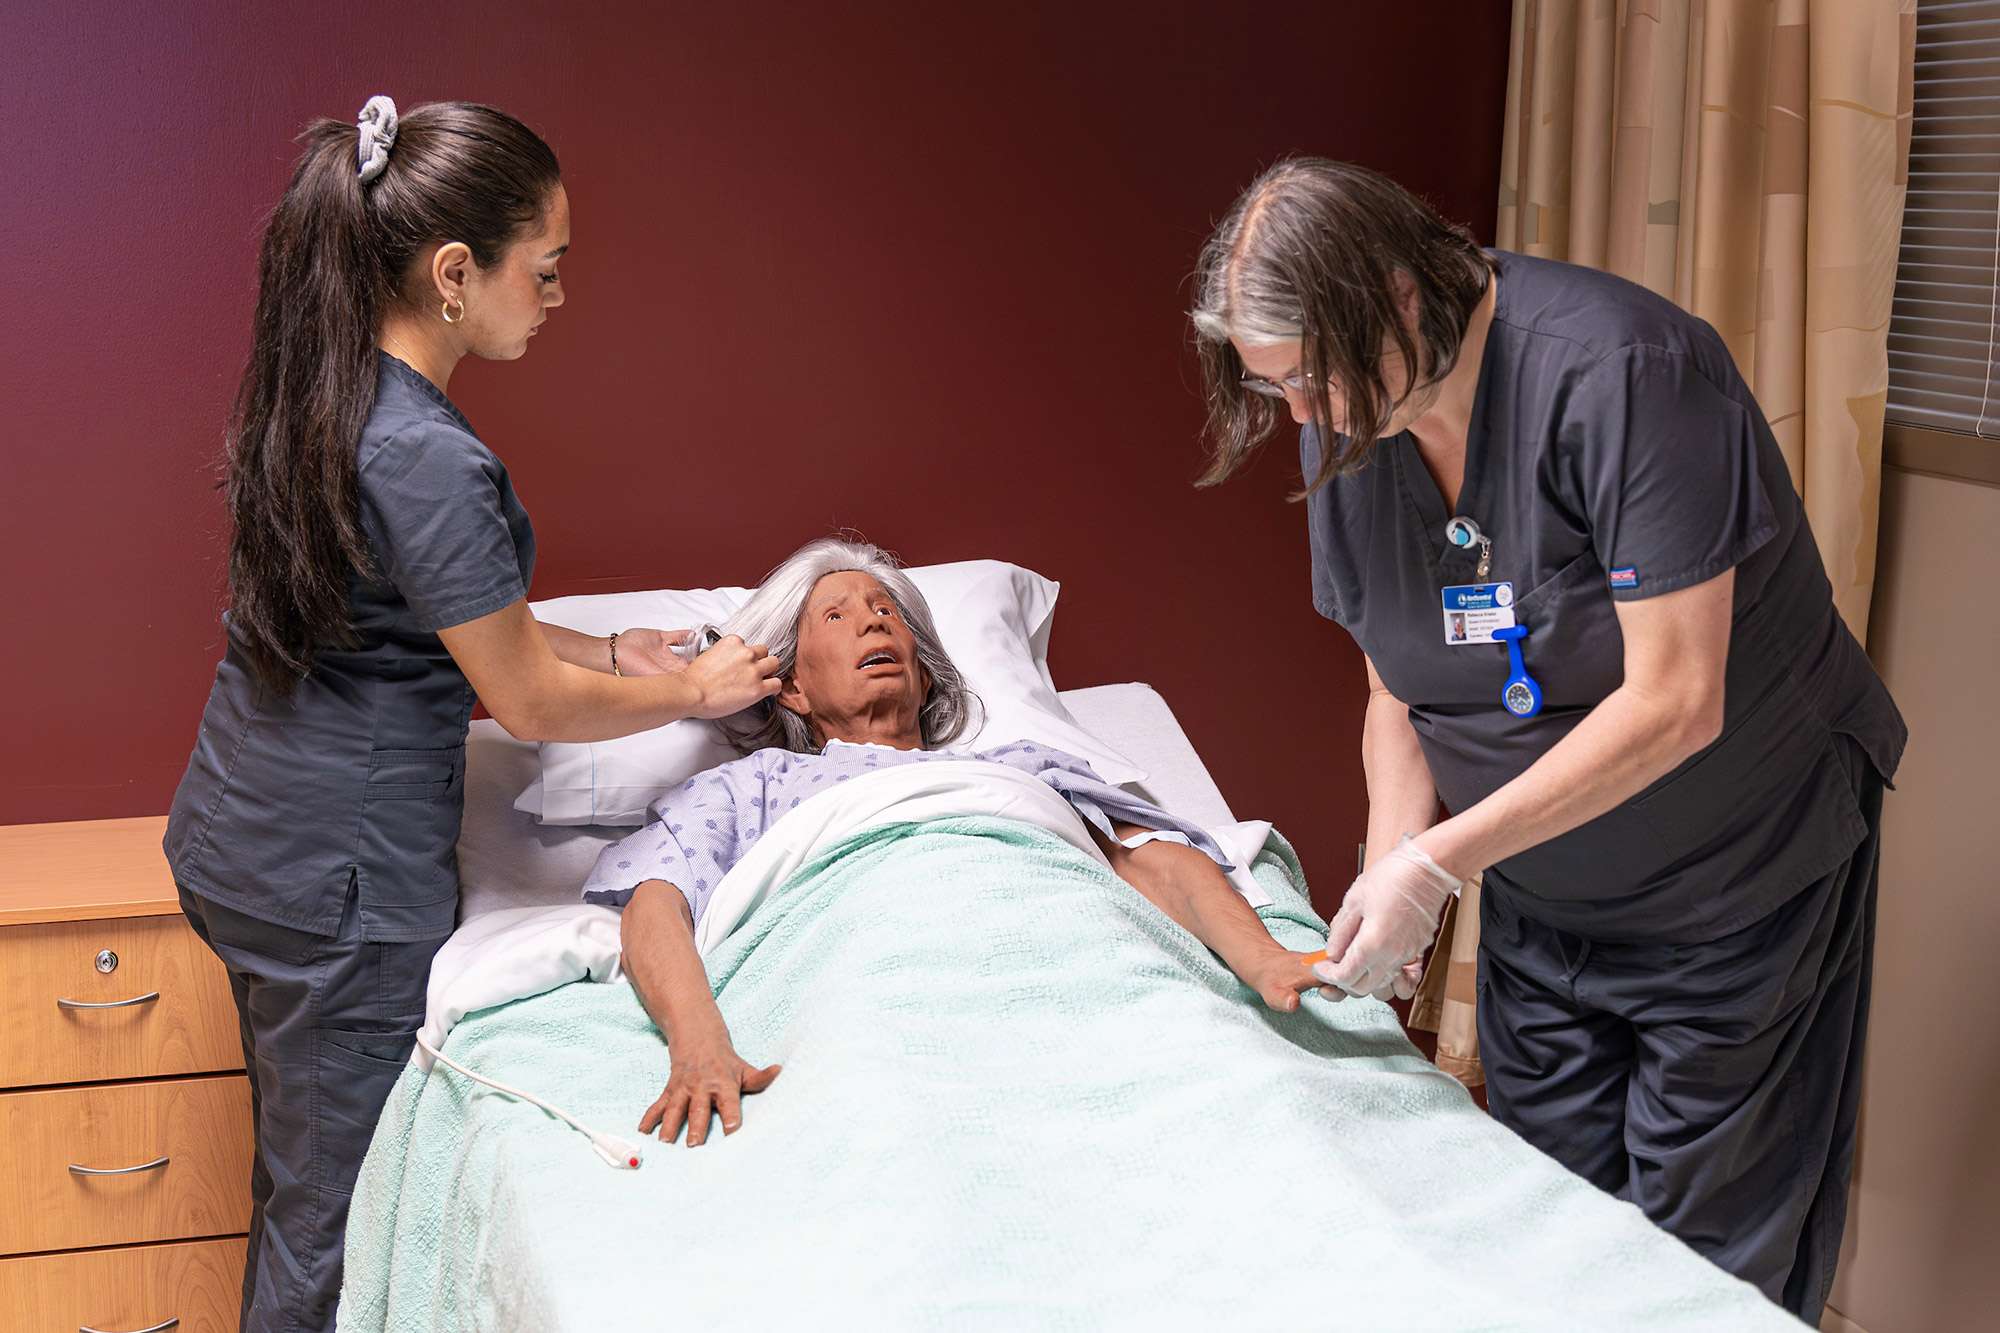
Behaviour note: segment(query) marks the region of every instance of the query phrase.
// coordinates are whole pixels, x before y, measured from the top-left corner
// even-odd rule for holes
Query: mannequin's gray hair
[[[717,629],[724,635],[738,635],[748,644],[764,643],[779,662],[781,675],[789,679],[796,668],[800,624],[810,593],[826,575],[855,570],[873,577],[893,601],[914,638],[919,663],[931,682],[919,715],[922,742],[927,750],[959,739],[972,720],[973,695],[944,648],[923,595],[893,557],[871,544],[827,537],[807,544],[770,572],[752,596]],[[746,751],[777,746],[799,752],[816,752],[822,748],[808,721],[771,699],[719,723],[730,740]],[[689,645],[685,653],[698,651],[699,643]]]

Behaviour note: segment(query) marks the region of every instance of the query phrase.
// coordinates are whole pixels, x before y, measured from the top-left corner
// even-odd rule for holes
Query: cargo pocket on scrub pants
[[[387,1096],[409,1063],[416,1032],[423,1022],[429,967],[443,940],[402,943],[368,943],[349,939],[325,976],[320,1001],[320,1020],[315,1035],[324,1187],[349,1193]]]

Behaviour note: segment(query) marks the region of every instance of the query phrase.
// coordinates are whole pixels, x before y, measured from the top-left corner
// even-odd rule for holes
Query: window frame
[[[1959,430],[1934,424],[1915,424],[1892,419],[1885,404],[1882,461],[1885,467],[2000,487],[2000,437],[1981,435],[1975,430]],[[1929,4],[1920,0],[1917,55],[1921,57],[1924,40],[1923,11],[1970,10],[1974,22],[2000,20],[2000,5],[1988,0],[1983,4]],[[1989,316],[1987,358],[1990,365],[2000,369],[2000,318]],[[1912,147],[1923,124],[1915,119],[1924,100],[1919,94],[1913,106]],[[1996,231],[2000,233],[2000,176],[1994,185]],[[1996,249],[1994,284],[2000,288],[2000,249]],[[1898,268],[1903,267],[1903,240],[1899,227]],[[1891,328],[1894,332],[1894,303],[1892,299]],[[1979,59],[1993,58],[1981,53]],[[1906,196],[1905,219],[1909,207]]]
[[[1969,433],[1913,425],[1885,420],[1882,465],[1905,471],[2000,487],[2000,441]]]

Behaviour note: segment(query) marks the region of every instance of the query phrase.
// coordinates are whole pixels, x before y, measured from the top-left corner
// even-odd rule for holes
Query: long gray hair
[[[764,643],[779,661],[781,674],[790,679],[796,667],[800,624],[810,593],[826,575],[855,570],[873,577],[887,593],[915,638],[918,662],[930,680],[919,718],[924,748],[950,744],[966,732],[975,698],[944,648],[923,595],[893,557],[871,544],[832,537],[809,542],[769,573],[749,600],[718,627],[720,633],[738,635],[747,643]],[[729,739],[745,751],[776,746],[799,752],[816,752],[822,748],[808,721],[771,698],[719,723]],[[684,649],[684,656],[700,651],[698,642]]]
[[[1279,425],[1287,405],[1246,391],[1241,382],[1245,369],[1230,339],[1248,346],[1297,345],[1320,449],[1318,474],[1306,480],[1308,492],[1365,462],[1396,410],[1414,394],[1443,379],[1454,367],[1469,319],[1486,289],[1491,263],[1466,231],[1388,178],[1358,166],[1308,156],[1279,161],[1245,189],[1203,247],[1196,276],[1196,300],[1190,314],[1202,367],[1212,459],[1197,485],[1215,485],[1233,474]],[[1389,350],[1399,351],[1409,372],[1401,394],[1391,398],[1379,364]],[[1414,333],[1403,321],[1394,284],[1398,272],[1412,280],[1419,301]],[[1326,386],[1338,386],[1345,398],[1345,439],[1330,428]]]

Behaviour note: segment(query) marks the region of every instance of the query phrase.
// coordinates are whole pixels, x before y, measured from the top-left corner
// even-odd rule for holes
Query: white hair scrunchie
[[[365,103],[357,119],[359,181],[364,187],[380,176],[386,167],[389,155],[395,144],[398,126],[398,114],[394,101],[386,95],[374,95]]]

